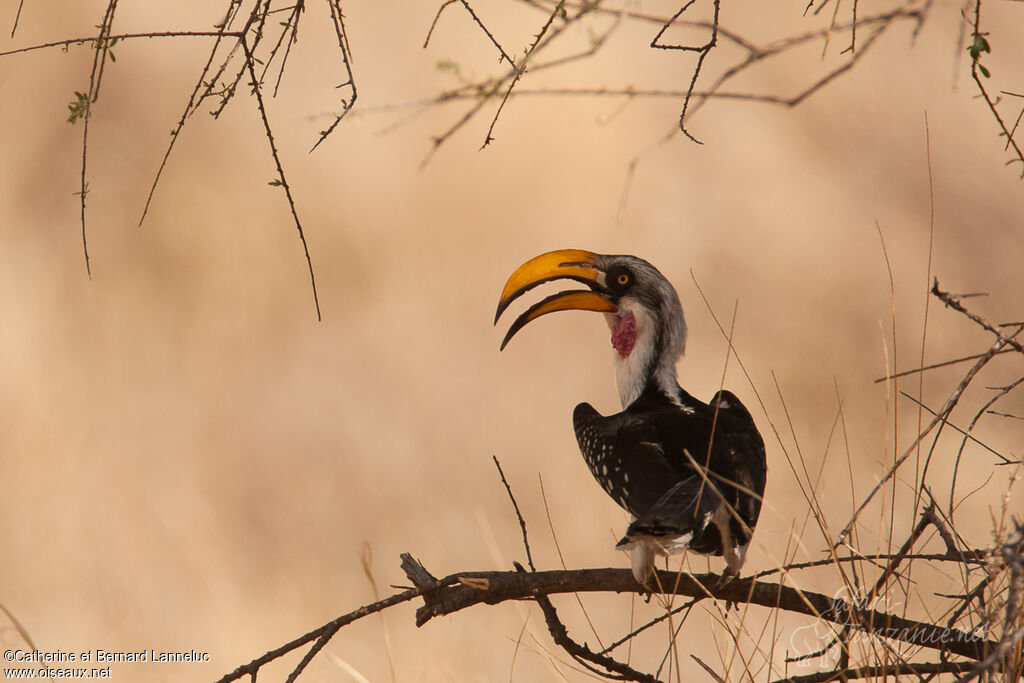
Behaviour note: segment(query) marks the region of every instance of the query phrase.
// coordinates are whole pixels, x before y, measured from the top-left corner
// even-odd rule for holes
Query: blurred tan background
[[[734,359],[724,381],[750,405],[770,447],[767,504],[745,572],[755,572],[780,562],[808,513],[772,424],[792,457],[797,457],[776,379],[807,466],[815,474],[828,453],[823,484],[834,533],[892,458],[892,409],[899,410],[901,445],[913,437],[918,412],[874,379],[918,362],[927,279],[930,205],[924,113],[930,126],[935,222],[932,270],[946,290],[990,293],[969,305],[994,321],[1021,320],[1024,283],[1023,186],[985,106],[976,99],[958,37],[961,3],[936,3],[915,42],[908,23],[890,30],[856,68],[795,109],[731,101],[711,101],[688,123],[702,147],[677,137],[643,156],[617,222],[629,162],[671,130],[680,101],[523,97],[507,103],[488,149],[478,151],[497,105],[493,102],[421,166],[435,136],[459,119],[468,103],[382,112],[458,84],[435,64],[449,58],[473,78],[499,72],[495,51],[459,7],[449,7],[426,50],[421,45],[439,3],[345,2],[359,96],[357,109],[315,153],[306,153],[337,107],[338,53],[325,8],[312,3],[271,116],[316,269],[324,322],[316,322],[303,254],[275,173],[253,100],[240,95],[217,122],[201,111],[184,130],[142,229],[135,227],[166,143],[207,53],[206,39],[142,40],[118,44],[90,124],[88,232],[93,278],[86,278],[77,216],[82,127],[65,122],[74,90],[86,90],[92,55],[85,46],[0,59],[0,597],[43,650],[198,650],[212,653],[209,665],[113,665],[115,680],[209,680],[375,597],[359,560],[367,545],[379,593],[405,582],[397,555],[410,551],[434,574],[505,567],[524,558],[516,522],[490,457],[499,457],[526,517],[539,566],[559,568],[538,483],[541,476],[567,566],[629,566],[612,546],[628,520],[591,479],[576,448],[569,419],[574,404],[587,399],[604,413],[618,410],[605,324],[597,315],[564,314],[532,324],[501,354],[491,321],[499,290],[514,266],[544,250],[573,247],[647,257],[677,285],[691,329],[680,382],[705,400],[720,386],[727,345],[693,283],[695,277],[724,325],[738,302],[734,343],[768,411],[764,413]],[[339,632],[302,680],[354,680],[334,656],[373,681],[423,681],[508,681],[523,618],[533,615],[514,663],[513,680],[583,679],[560,663],[535,607],[479,607],[415,629],[412,602]],[[686,86],[694,57],[647,49],[653,30],[625,25],[600,57],[558,72],[527,74],[521,86]],[[93,33],[106,4],[30,0],[14,38],[0,38],[1,50]],[[982,450],[968,450],[960,487],[988,486],[963,506],[960,520],[976,546],[986,545],[1009,471]],[[722,24],[764,43],[823,26],[800,2],[725,4]],[[794,94],[836,63],[848,37],[837,36],[822,64],[822,42],[741,78],[737,90]],[[994,90],[1024,91],[1020,5],[986,3]],[[114,32],[212,27],[222,16],[210,3],[120,3]],[[926,362],[985,351],[990,340],[961,317],[931,302]],[[522,54],[545,15],[514,3],[481,1],[473,5],[507,49]],[[605,645],[626,631],[631,614],[628,596],[583,597]],[[1021,456],[1019,419],[984,418],[978,436],[1005,454]],[[963,366],[928,374],[923,398],[938,408],[962,374]],[[885,537],[887,502],[868,514],[862,540],[871,549]],[[562,614],[578,639],[595,643],[573,599],[561,599]],[[707,615],[694,614],[680,639],[688,644],[708,642]],[[1021,374],[1019,357],[995,360],[989,385]],[[818,559],[825,541],[809,526],[797,559]],[[632,660],[644,670],[656,669],[664,635]],[[938,455],[933,485],[948,483],[952,456]],[[970,394],[957,420],[966,424],[987,393]],[[849,447],[831,432],[841,397]],[[913,525],[909,505],[900,503],[895,534]],[[893,300],[878,229],[884,238],[895,279]],[[643,3],[644,12],[672,14],[672,4]],[[1024,401],[1011,395],[1002,408],[1024,414]],[[709,76],[734,52],[709,57]],[[0,21],[13,23],[14,3],[6,3]],[[17,634],[7,627],[2,644],[18,646]]]

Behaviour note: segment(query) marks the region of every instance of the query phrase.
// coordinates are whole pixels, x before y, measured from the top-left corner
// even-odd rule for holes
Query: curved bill
[[[509,278],[501,294],[494,321],[496,324],[501,315],[514,300],[540,284],[561,278],[577,280],[593,288],[600,288],[597,278],[598,272],[595,261],[596,255],[589,251],[574,249],[567,249],[548,252],[531,259],[519,267]]]
[[[512,337],[529,322],[545,314],[563,310],[585,310],[601,312],[616,312],[619,308],[604,296],[598,293],[584,290],[573,290],[554,294],[533,305],[513,322],[502,342],[500,349],[503,350]],[[503,309],[499,308],[499,315]]]

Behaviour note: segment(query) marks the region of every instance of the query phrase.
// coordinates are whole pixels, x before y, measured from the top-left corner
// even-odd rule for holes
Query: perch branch
[[[722,601],[763,606],[816,617],[841,625],[851,625],[875,635],[981,661],[995,648],[996,643],[958,629],[949,629],[875,610],[857,608],[844,600],[768,582],[739,578],[719,587],[720,578],[717,574],[679,575],[675,572],[659,571],[658,576],[665,593],[694,597],[711,596]],[[524,573],[509,571],[459,572],[439,581],[433,579],[421,584],[408,568],[413,559],[405,553],[403,566],[416,587],[427,593],[424,605],[416,610],[416,624],[421,626],[435,617],[447,615],[478,604],[496,604],[510,600],[536,599],[558,593],[591,592],[640,593],[641,589],[629,569],[554,570]]]
[[[838,681],[895,676],[932,676],[942,673],[959,673],[969,671],[973,665],[968,662],[928,662],[926,663],[900,663],[883,666],[873,666],[822,672],[780,679],[774,683],[827,683],[833,681]]]

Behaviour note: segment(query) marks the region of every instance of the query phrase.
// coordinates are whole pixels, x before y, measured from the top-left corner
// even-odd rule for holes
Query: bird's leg
[[[715,585],[715,591],[719,590],[725,587],[739,576],[739,571],[727,566],[722,573]]]
[[[723,504],[714,514],[713,521],[718,528],[722,540],[723,554],[727,564],[715,586],[717,592],[738,577],[745,558],[746,546],[739,547],[734,544],[730,526],[730,514]],[[730,601],[726,601],[726,614],[728,614],[730,607],[734,604]]]
[[[717,592],[728,585],[739,576],[738,570],[734,570],[732,567],[727,565],[715,585],[714,590]],[[735,606],[735,602],[726,599],[725,615],[728,616],[730,609]]]
[[[737,576],[745,560],[746,546],[737,546],[734,542],[730,526],[731,514],[724,503],[714,513],[712,521],[718,529],[722,545],[722,553],[727,564],[727,568],[723,573],[719,584],[723,585]]]
[[[652,560],[650,568],[650,574],[646,577],[644,581],[639,581],[642,588],[640,594],[643,598],[645,603],[649,604],[653,596],[653,588],[658,588],[659,592],[664,592],[661,588],[659,579]],[[667,572],[670,569],[668,556],[666,554],[665,559],[665,568]],[[652,582],[658,585],[652,585]]]

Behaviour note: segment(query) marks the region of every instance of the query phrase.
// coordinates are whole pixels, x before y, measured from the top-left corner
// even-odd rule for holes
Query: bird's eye
[[[609,270],[606,277],[606,285],[612,290],[616,292],[622,292],[630,287],[633,281],[633,275],[631,271],[626,268],[621,266],[617,266]]]

